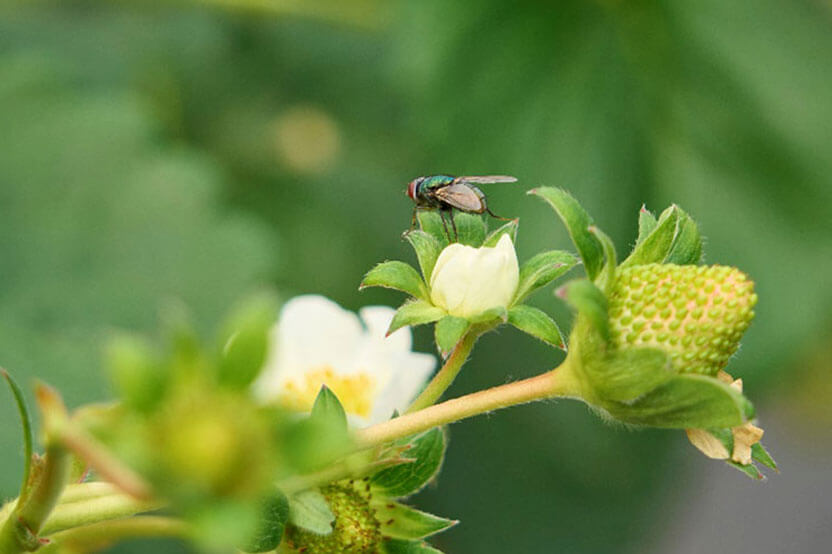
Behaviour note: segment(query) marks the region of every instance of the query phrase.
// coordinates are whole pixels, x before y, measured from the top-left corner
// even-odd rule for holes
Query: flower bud
[[[729,359],[737,350],[740,339],[754,316],[752,309],[758,299],[753,290],[753,283],[738,269],[722,266],[690,266],[649,264],[620,269],[609,302],[611,339],[617,348],[650,347],[662,350],[669,354],[675,370],[679,373],[695,373],[714,376],[727,365]]]
[[[326,535],[321,535],[293,526],[288,526],[286,538],[288,545],[296,552],[312,552],[322,554],[346,554],[370,552],[377,552],[383,540],[380,525],[371,506],[369,488],[364,481],[356,483],[346,481],[331,484],[321,490],[332,513],[335,517],[332,532]]]
[[[508,307],[516,291],[519,280],[519,266],[513,244],[509,236],[503,235],[495,247],[484,247],[476,248],[456,243],[450,245],[441,252],[433,269],[430,279],[430,298],[434,304],[446,310],[450,315],[466,318],[474,317],[492,308]]]

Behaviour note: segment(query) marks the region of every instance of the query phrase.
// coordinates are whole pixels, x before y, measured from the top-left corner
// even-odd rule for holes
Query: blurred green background
[[[159,309],[176,298],[188,303],[206,334],[231,301],[257,286],[274,285],[284,298],[307,292],[326,294],[352,310],[367,304],[397,305],[403,297],[384,290],[356,291],[363,273],[379,260],[413,258],[399,234],[409,225],[411,204],[402,192],[410,178],[431,173],[517,175],[521,186],[496,185],[486,189],[495,212],[520,218],[520,261],[543,249],[569,248],[568,238],[548,207],[522,193],[537,185],[566,186],[625,251],[635,238],[637,209],[644,203],[656,211],[675,201],[695,217],[707,239],[707,262],[737,265],[754,277],[761,300],[754,323],[729,371],[743,377],[782,473],[762,485],[698,454],[680,433],[612,428],[572,401],[523,407],[456,425],[440,483],[414,500],[422,508],[463,521],[434,541],[448,553],[557,552],[822,552],[832,543],[832,286],[832,5],[824,0],[732,2],[517,2],[216,0],[199,2],[5,2],[0,8],[0,362],[30,389],[36,375],[61,389],[71,405],[108,397],[100,362],[101,343],[112,328],[154,329]],[[470,365],[450,391],[454,395],[534,374],[557,363],[562,355],[510,329],[483,338]],[[19,432],[9,394],[0,394],[0,495],[13,496],[21,469]],[[568,327],[568,313],[547,291],[532,300]],[[418,349],[430,351],[430,330],[416,330]],[[152,543],[156,552],[187,552],[185,545]],[[111,552],[146,552],[149,543],[133,543]]]

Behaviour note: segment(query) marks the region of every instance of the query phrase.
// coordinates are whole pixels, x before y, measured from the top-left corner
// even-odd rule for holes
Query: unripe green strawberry
[[[654,347],[669,353],[676,370],[681,373],[696,373],[714,376],[725,367],[729,359],[737,350],[740,339],[754,316],[753,307],[757,301],[752,282],[738,269],[722,266],[703,266],[660,264],[648,264],[620,269],[609,302],[612,340],[616,347]]]
[[[287,529],[287,543],[297,552],[324,554],[374,554],[378,552],[383,539],[380,529],[380,525],[370,504],[371,493],[365,481],[343,481],[326,486],[321,490],[335,518],[332,532],[327,535],[320,535],[292,526]]]

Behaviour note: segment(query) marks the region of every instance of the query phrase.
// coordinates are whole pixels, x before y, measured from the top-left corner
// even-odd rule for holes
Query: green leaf
[[[295,526],[319,535],[329,535],[332,531],[332,524],[335,518],[324,496],[317,490],[306,490],[293,495],[288,498],[289,504],[289,514],[288,521]]]
[[[586,278],[569,282],[556,291],[556,295],[563,299],[589,322],[600,334],[604,341],[609,341],[610,333],[607,301],[602,291]]]
[[[508,322],[518,329],[559,349],[565,349],[563,338],[557,325],[554,320],[541,310],[527,305],[516,305],[509,310],[508,315]]]
[[[270,332],[276,320],[278,311],[277,300],[273,294],[265,293],[249,298],[234,310],[225,323],[220,338],[222,351],[219,362],[219,381],[222,385],[239,390],[247,388],[259,374],[268,354]]]
[[[578,260],[569,252],[555,250],[540,253],[534,256],[524,263],[520,268],[518,288],[513,300],[514,304],[521,302],[532,293],[568,272],[577,264]]]
[[[241,549],[243,552],[252,553],[270,552],[276,549],[282,540],[286,524],[289,520],[289,500],[281,491],[276,491],[261,501],[258,525],[256,532]]]
[[[474,324],[479,323],[484,323],[493,322],[496,320],[503,322],[507,322],[508,314],[506,308],[501,306],[491,308],[481,313],[469,318],[469,322]]]
[[[702,241],[696,224],[690,216],[677,206],[673,205],[664,211],[657,222],[647,236],[642,236],[641,230],[642,226],[640,217],[640,234],[636,246],[631,254],[620,266],[624,267],[654,263],[671,263],[681,265],[697,264],[702,258]]]
[[[447,233],[441,218],[437,210],[418,210],[417,217],[421,230],[434,237],[441,246],[440,251],[449,244],[449,234],[451,231],[449,222],[447,223],[448,227]]]
[[[391,334],[402,327],[407,326],[415,326],[436,321],[447,315],[443,309],[421,299],[411,299],[398,308],[387,331],[387,335]]]
[[[414,297],[429,300],[427,288],[419,273],[411,266],[401,261],[387,261],[377,265],[367,273],[359,288],[360,289],[373,286],[379,286],[398,290],[409,294]]]
[[[758,442],[752,445],[752,458],[764,466],[774,470],[779,471],[776,463],[762,444]]]
[[[421,541],[409,541],[397,539],[385,539],[383,550],[385,554],[442,554],[442,552]]]
[[[455,316],[447,315],[438,321],[435,327],[435,341],[440,352],[445,356],[451,351],[468,330],[470,323],[467,319]]]
[[[677,206],[678,218],[674,239],[669,251],[662,263],[685,265],[694,265],[699,263],[702,257],[702,241],[699,232],[698,227],[691,217]]]
[[[414,494],[420,490],[437,475],[443,460],[446,446],[445,433],[441,428],[435,428],[410,440],[404,439],[396,444],[404,445],[409,444],[409,448],[402,453],[401,457],[413,460],[412,462],[402,464],[382,470],[374,475],[371,482],[374,489],[379,490],[384,496],[392,498],[400,498]]]
[[[440,242],[433,235],[417,229],[410,231],[405,234],[405,238],[409,241],[417,256],[421,271],[425,281],[429,281],[436,261],[442,249]]]
[[[640,245],[655,228],[657,224],[657,220],[653,213],[646,209],[646,208],[643,204],[639,212],[639,220],[638,224],[639,230],[636,246]]]
[[[22,505],[27,495],[30,475],[32,470],[33,446],[33,437],[30,416],[23,393],[15,381],[5,369],[0,369],[0,373],[7,383],[14,398],[20,419],[23,434],[24,448],[24,470],[22,478],[18,505]]]
[[[763,480],[764,477],[757,467],[753,464],[744,465],[738,462],[729,459],[724,461],[730,466],[740,471],[749,477],[755,480]]]
[[[596,283],[606,294],[610,294],[614,284],[617,259],[616,251],[613,243],[609,236],[599,228],[593,225],[589,227],[589,231],[593,234],[602,246],[604,254],[604,264],[597,278]]]
[[[334,428],[343,428],[346,432],[347,426],[347,419],[345,411],[339,400],[332,390],[324,384],[321,388],[316,398],[312,407],[310,417],[315,420],[322,422],[325,426],[331,426]]]
[[[620,264],[621,268],[637,265],[643,265],[653,263],[661,263],[665,260],[675,237],[679,214],[674,205],[663,212],[653,230],[642,240],[638,243],[629,256]]]
[[[162,363],[152,345],[143,338],[125,333],[117,333],[107,343],[105,353],[107,367],[110,378],[125,406],[140,413],[149,413],[154,410],[166,393],[170,378],[169,369]]]
[[[519,219],[513,219],[502,225],[488,235],[483,242],[482,246],[487,247],[495,247],[502,235],[507,234],[513,242],[515,242],[519,223]]]
[[[730,386],[714,378],[702,375],[685,374],[675,376],[631,404],[617,403],[609,403],[604,406],[614,417],[625,422],[665,428],[693,428],[702,429],[735,427],[745,422],[752,411],[748,400]]]
[[[591,218],[574,197],[562,189],[549,187],[542,187],[528,192],[539,196],[548,202],[562,220],[583,261],[589,280],[595,280],[603,264],[603,254],[602,247],[593,235],[588,230],[593,223]]]
[[[670,380],[675,375],[668,357],[662,350],[647,348],[629,348],[614,353],[601,359],[585,364],[585,370],[598,394],[608,400],[626,403],[632,402]]]
[[[372,503],[377,518],[381,523],[381,531],[383,535],[392,538],[409,540],[425,538],[445,530],[457,524],[459,522],[433,515],[395,502],[391,502],[382,499]]]
[[[454,212],[453,216],[457,232],[457,236],[453,237],[453,229],[451,229],[452,239],[456,239],[459,243],[477,248],[482,246],[486,233],[486,227],[482,217],[483,216],[461,212]]]

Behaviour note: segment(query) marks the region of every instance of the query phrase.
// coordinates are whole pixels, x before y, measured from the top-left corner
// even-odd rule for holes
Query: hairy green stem
[[[422,392],[406,410],[406,414],[414,413],[436,403],[453,382],[467,359],[480,333],[472,329],[460,340],[445,363]]]
[[[160,501],[139,501],[129,495],[119,492],[59,504],[54,509],[42,527],[42,533],[46,534],[103,521],[117,519],[160,508],[164,504]]]
[[[40,551],[45,553],[58,552],[61,547],[96,549],[103,547],[123,539],[138,537],[181,537],[187,535],[188,529],[185,523],[174,518],[155,516],[138,516],[129,518],[110,521],[104,521],[71,529],[54,534],[49,537],[51,545]]]
[[[358,431],[354,437],[361,447],[367,448],[383,444],[398,438],[410,436],[443,425],[502,408],[548,398],[577,396],[580,390],[579,385],[572,373],[567,359],[559,368],[534,377],[481,391],[440,403]]]

